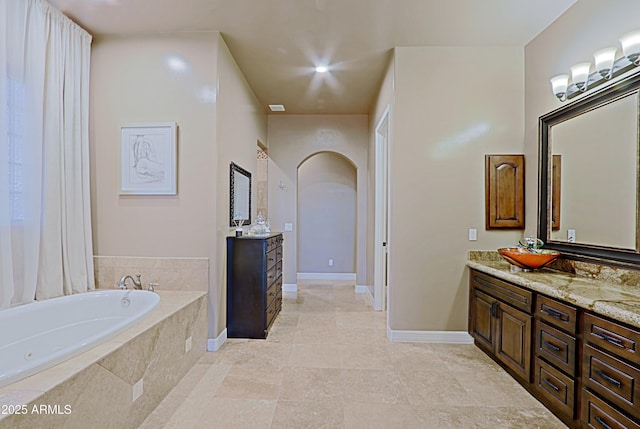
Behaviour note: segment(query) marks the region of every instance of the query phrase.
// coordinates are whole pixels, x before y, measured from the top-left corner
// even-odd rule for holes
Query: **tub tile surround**
[[[552,297],[566,301],[599,314],[624,322],[636,327],[640,327],[640,272],[620,268],[575,261],[561,260],[550,268],[545,268],[531,272],[512,272],[510,264],[503,260],[497,252],[477,251],[471,251],[466,266]]]
[[[24,415],[0,415],[0,429],[37,428],[137,428],[202,356],[206,350],[207,332],[207,300],[205,292],[175,291],[159,291],[161,298],[159,306],[143,320],[99,346],[45,371],[0,389],[0,405],[26,405],[29,412]],[[41,414],[34,413],[32,409],[43,405],[58,406],[58,411]],[[70,406],[70,412],[64,413],[66,404]]]
[[[209,271],[209,258],[194,258],[146,257],[110,256],[94,256],[94,264],[96,288],[105,289],[112,289],[117,287],[118,280],[124,275],[130,275],[141,274],[142,282],[145,290],[149,282],[159,283],[158,289],[169,288],[173,290],[198,291],[208,291]]]

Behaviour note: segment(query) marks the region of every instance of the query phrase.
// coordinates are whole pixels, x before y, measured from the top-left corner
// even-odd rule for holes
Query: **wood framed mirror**
[[[640,235],[638,195],[640,189],[638,169],[639,162],[639,134],[640,74],[634,74],[540,117],[539,122],[539,174],[538,237],[546,243],[545,248],[557,250],[572,259],[603,260],[620,264],[640,264]]]
[[[251,173],[236,164],[232,162],[230,165],[230,227],[237,227],[241,222],[243,226],[251,224]]]

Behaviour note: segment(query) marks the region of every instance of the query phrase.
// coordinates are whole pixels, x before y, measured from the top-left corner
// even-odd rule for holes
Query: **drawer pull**
[[[610,336],[603,333],[599,333],[595,332],[592,334],[614,345],[622,348],[626,348],[623,342],[620,340],[616,338]]]
[[[543,344],[548,347],[557,352],[560,352],[561,350],[561,348],[550,342],[545,340],[544,342],[543,340]]]
[[[546,314],[552,317],[557,319],[562,320],[562,313],[559,312],[549,308],[545,308],[541,309],[541,312]]]
[[[617,388],[621,388],[623,384],[619,381],[605,374],[602,371],[598,370],[594,370],[595,374],[609,383],[617,387]]]
[[[561,391],[560,390],[560,388],[556,386],[551,382],[548,379],[544,378],[541,380],[547,385],[557,392]]]
[[[595,416],[594,418],[597,423],[601,426],[606,429],[612,429],[612,427],[605,423],[603,419],[599,416]]]

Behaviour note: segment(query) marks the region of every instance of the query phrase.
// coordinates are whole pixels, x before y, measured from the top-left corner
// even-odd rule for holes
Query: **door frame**
[[[389,183],[389,163],[390,105],[387,105],[375,129],[375,193],[374,216],[374,274],[373,303],[374,310],[379,311],[386,310],[388,298],[388,286],[385,292],[385,287],[388,283],[389,230],[388,226],[389,212],[389,197],[388,193]]]

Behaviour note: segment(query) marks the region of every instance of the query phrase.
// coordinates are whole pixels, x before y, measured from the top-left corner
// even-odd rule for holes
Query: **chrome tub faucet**
[[[142,290],[141,275],[137,273],[136,278],[135,280],[131,275],[128,275],[122,276],[118,282],[118,287],[121,289],[127,289],[126,280],[130,279],[133,284],[133,289],[135,289]]]

